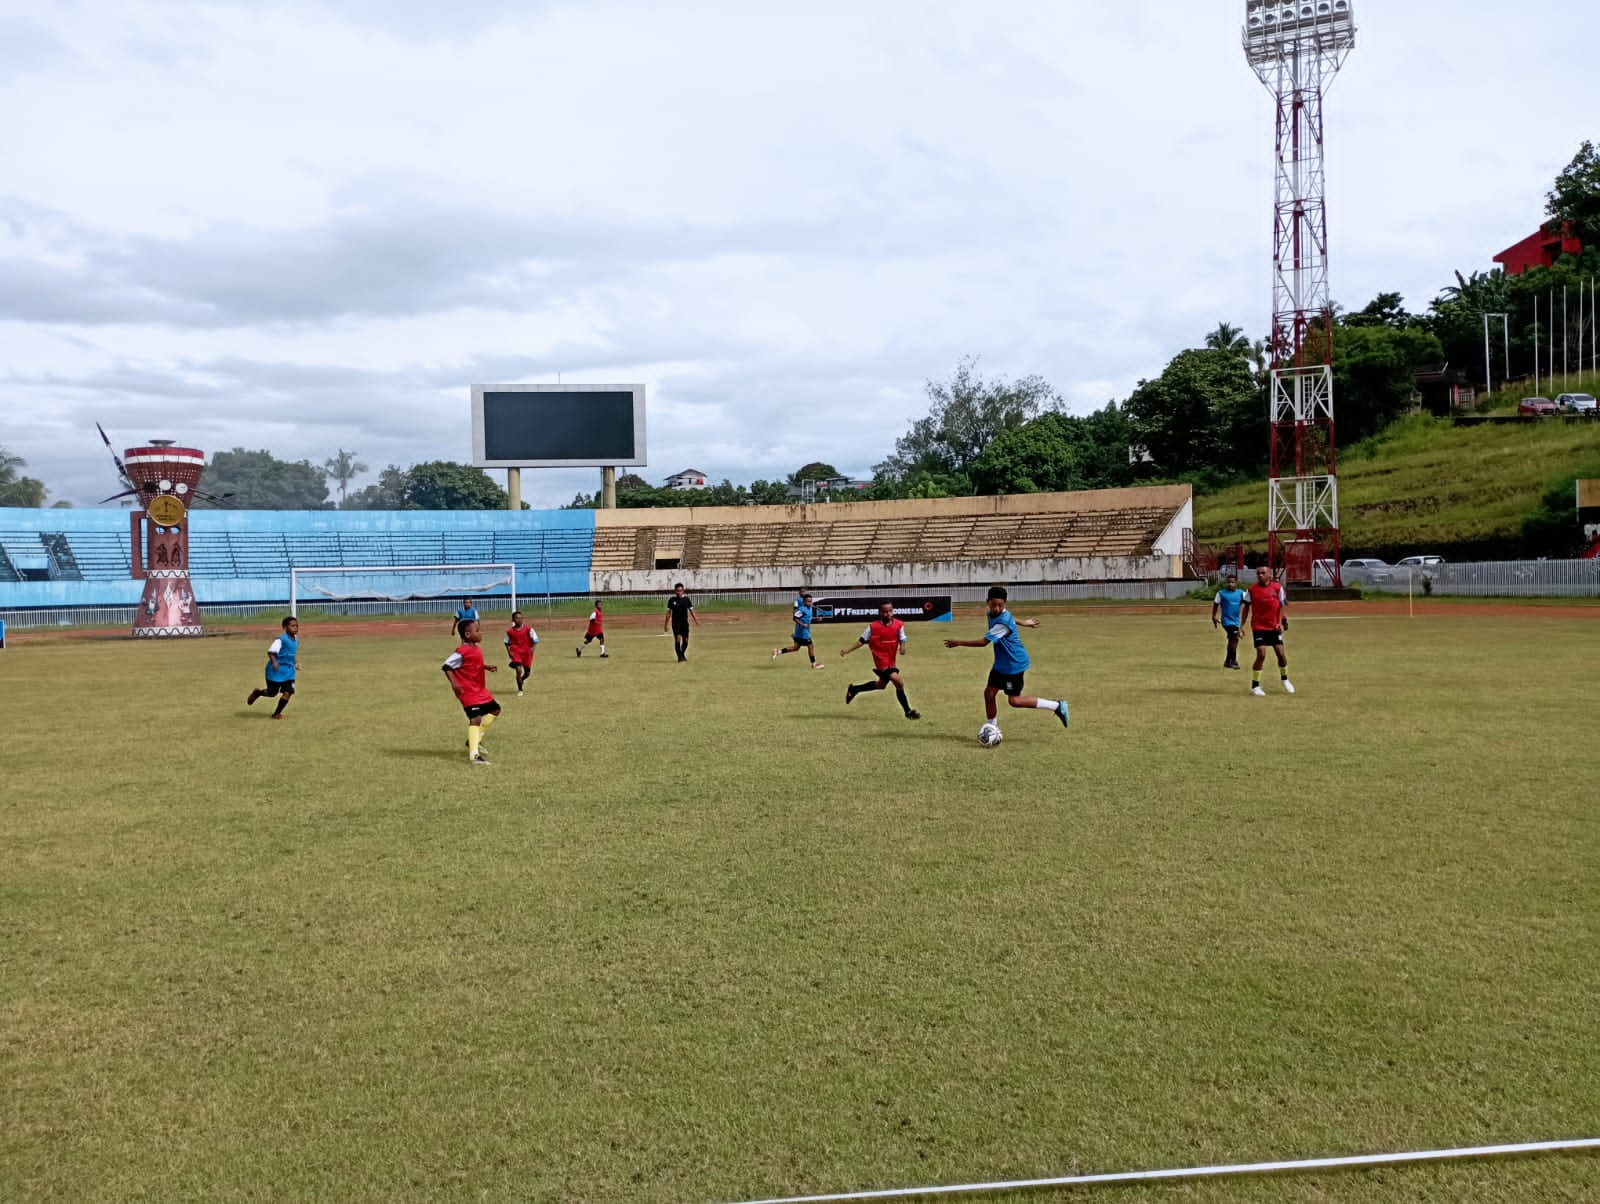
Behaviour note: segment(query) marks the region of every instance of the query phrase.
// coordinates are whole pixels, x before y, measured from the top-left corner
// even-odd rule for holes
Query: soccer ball
[[[998,746],[1003,738],[1001,730],[998,726],[992,723],[986,723],[979,729],[978,740],[983,747],[990,748]]]

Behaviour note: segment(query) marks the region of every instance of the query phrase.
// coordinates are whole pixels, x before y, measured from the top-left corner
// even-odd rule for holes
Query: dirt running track
[[[1512,602],[1420,601],[1411,606],[1401,599],[1335,602],[1298,602],[1291,605],[1292,617],[1372,617],[1414,614],[1419,617],[1540,618],[1600,621],[1600,604],[1533,604]],[[442,643],[450,639],[447,616],[424,619],[341,620],[312,625],[317,640],[346,637],[437,635]],[[1017,603],[1022,614],[1044,613],[1070,617],[1097,615],[1204,615],[1206,603],[1197,601],[1162,603]],[[770,628],[775,639],[788,635],[788,616],[776,610],[762,611],[709,611],[701,613],[701,625]],[[13,643],[79,639],[98,640],[130,638],[123,629],[50,628],[46,629],[14,629],[10,634]],[[649,614],[608,616],[606,627],[613,631],[661,630],[663,618]],[[221,623],[208,627],[208,636],[265,636],[278,632],[278,623],[230,625]],[[541,620],[534,625],[544,638],[556,632],[580,637],[588,624],[584,616]],[[975,605],[956,607],[956,619],[978,621],[984,609]],[[491,622],[490,633],[500,630]]]

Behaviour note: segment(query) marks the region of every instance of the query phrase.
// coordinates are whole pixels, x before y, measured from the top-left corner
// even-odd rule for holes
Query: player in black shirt
[[[699,622],[692,600],[685,592],[685,587],[681,582],[674,586],[673,595],[668,598],[666,605],[668,614],[664,626],[664,632],[669,624],[673,634],[677,659],[680,663],[686,661],[686,653],[689,640],[691,618],[697,626]]]

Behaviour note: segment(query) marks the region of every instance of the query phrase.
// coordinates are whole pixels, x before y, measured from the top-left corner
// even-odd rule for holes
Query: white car
[[[1396,567],[1431,567],[1445,564],[1443,556],[1433,555],[1415,555],[1402,558],[1397,562]]]
[[[1597,401],[1593,395],[1586,393],[1562,393],[1556,397],[1556,404],[1558,411],[1573,414],[1592,414],[1597,412]]]

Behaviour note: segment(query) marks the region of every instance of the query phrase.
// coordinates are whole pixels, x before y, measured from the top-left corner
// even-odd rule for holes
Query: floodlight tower
[[[1316,561],[1329,559],[1333,583],[1338,584],[1339,536],[1332,375],[1332,310],[1329,286],[1322,98],[1355,42],[1352,0],[1247,0],[1243,40],[1247,60],[1276,100],[1276,138],[1273,317],[1268,346],[1271,355],[1270,402],[1269,556],[1291,581],[1313,581]]]

